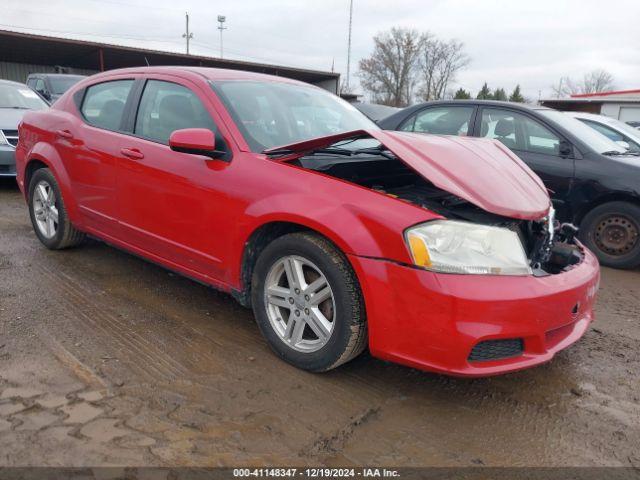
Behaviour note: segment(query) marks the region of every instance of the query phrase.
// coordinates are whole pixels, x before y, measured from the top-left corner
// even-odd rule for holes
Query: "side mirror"
[[[174,131],[170,136],[169,143],[171,150],[178,152],[190,154],[207,156],[214,159],[223,158],[227,152],[220,150],[216,150],[217,144],[221,143],[221,139],[216,140],[216,136],[211,130],[202,128],[188,128]]]
[[[564,157],[568,157],[573,154],[573,148],[571,144],[569,142],[565,141],[561,141],[559,145],[559,152],[560,156]]]
[[[625,141],[621,140],[619,140],[615,142],[615,143],[622,147],[626,150],[630,150],[631,148],[629,143]]]

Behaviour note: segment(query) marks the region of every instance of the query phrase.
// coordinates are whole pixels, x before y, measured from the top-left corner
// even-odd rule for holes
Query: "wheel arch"
[[[251,307],[251,280],[256,263],[263,250],[272,242],[278,238],[291,233],[302,232],[306,232],[315,234],[330,242],[340,251],[344,254],[348,261],[346,254],[348,250],[344,241],[338,237],[332,234],[327,235],[326,230],[315,228],[307,223],[302,221],[280,220],[272,220],[261,224],[252,231],[244,243],[240,262],[239,283],[240,288],[233,291],[233,295],[244,307]]]
[[[574,214],[573,221],[576,225],[580,226],[586,215],[595,208],[608,203],[615,202],[627,202],[640,207],[640,197],[631,193],[625,193],[615,192],[602,195],[584,205]]]
[[[78,207],[72,192],[70,179],[60,156],[53,146],[43,142],[39,142],[29,152],[27,156],[27,160],[24,167],[24,194],[27,201],[29,201],[29,185],[35,171],[41,168],[49,168],[56,179],[60,188],[68,215],[72,223],[77,224],[79,220],[79,214]]]

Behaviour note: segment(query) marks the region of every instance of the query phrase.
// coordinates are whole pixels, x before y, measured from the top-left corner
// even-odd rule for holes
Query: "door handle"
[[[135,148],[122,148],[120,152],[121,152],[121,154],[131,159],[139,160],[144,158],[144,154],[139,150]]]
[[[66,129],[56,130],[56,134],[60,137],[68,139],[72,139],[73,138],[73,134],[68,130]]]

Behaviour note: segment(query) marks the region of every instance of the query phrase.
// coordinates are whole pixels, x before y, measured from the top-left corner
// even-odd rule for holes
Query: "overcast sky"
[[[550,95],[550,86],[562,76],[581,78],[584,73],[596,68],[604,68],[612,74],[618,89],[640,88],[640,0],[581,1],[547,0],[354,0],[352,55],[352,79],[357,83],[358,60],[372,53],[372,36],[393,26],[403,26],[431,32],[444,39],[455,38],[464,42],[471,64],[458,76],[455,87],[462,86],[475,94],[486,80],[491,88],[503,87],[509,91],[519,82],[525,95],[533,100]],[[193,36],[191,53],[219,56],[218,14],[226,15],[228,28],[224,32],[225,57],[311,68],[321,70],[330,70],[334,61],[336,71],[346,74],[348,15],[349,0],[240,0],[234,1],[193,0],[0,0],[0,28],[173,51],[184,51],[184,12],[189,11]]]

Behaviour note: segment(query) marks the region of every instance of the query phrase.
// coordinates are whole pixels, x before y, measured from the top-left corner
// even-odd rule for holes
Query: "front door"
[[[211,114],[205,106],[206,98],[201,96],[187,83],[148,78],[144,86],[133,125],[133,131],[122,151],[125,158],[120,162],[117,184],[118,213],[123,240],[144,252],[189,272],[207,276],[214,281],[223,277],[222,263],[219,257],[219,237],[229,233],[220,231],[217,219],[226,214],[220,207],[225,203],[216,187],[224,178],[224,171],[230,167],[230,163],[201,156],[172,151],[168,146],[170,134],[176,130],[187,128],[207,128],[215,132],[217,128]]]

